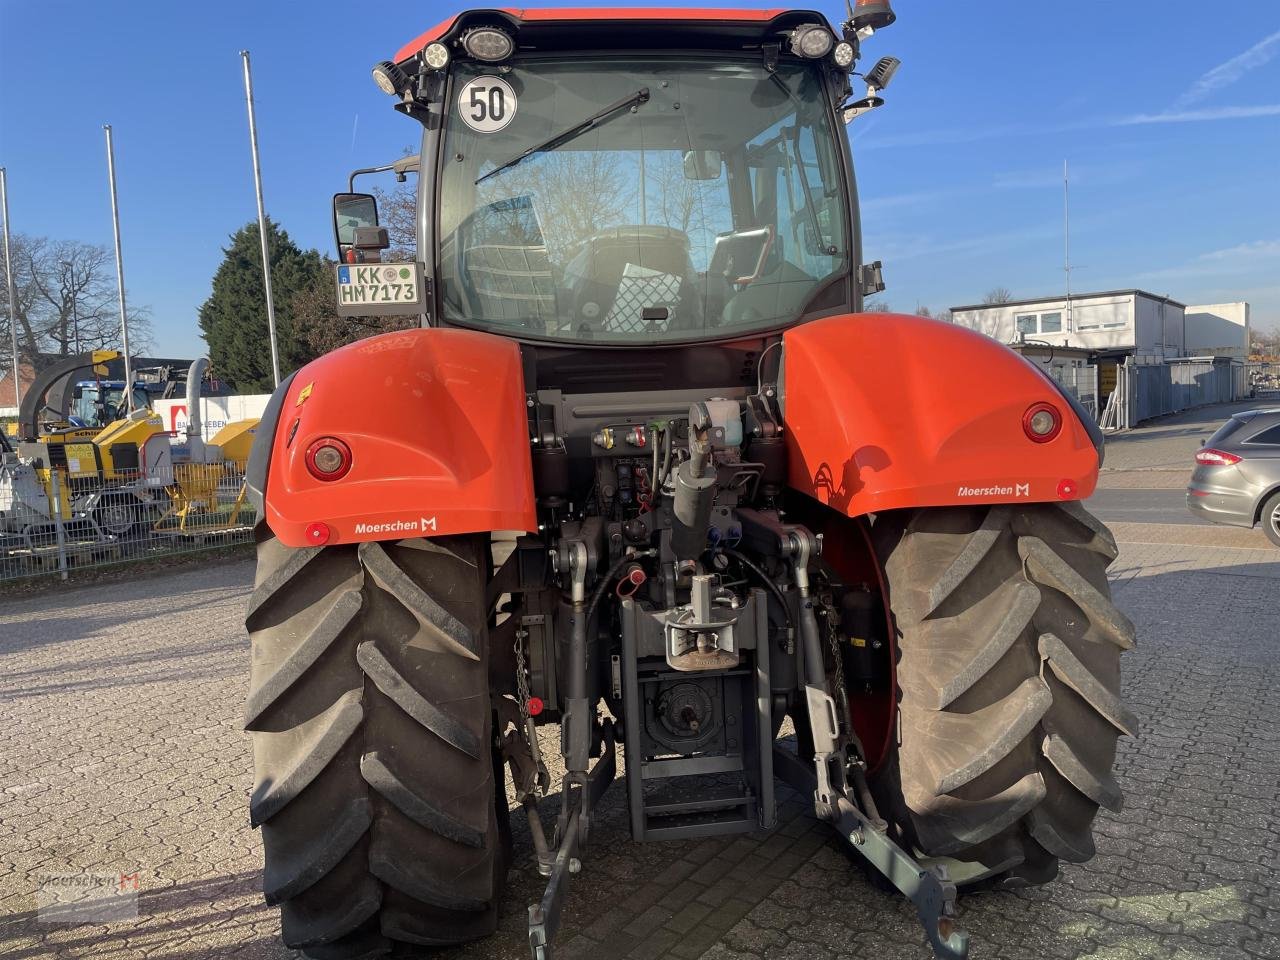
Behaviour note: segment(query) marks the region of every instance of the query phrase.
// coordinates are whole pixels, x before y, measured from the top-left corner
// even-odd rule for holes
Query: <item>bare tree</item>
[[[872,313],[888,313],[892,312],[892,308],[888,301],[881,297],[875,296],[864,300],[863,305],[863,312]]]
[[[383,259],[392,262],[411,261],[415,259],[416,243],[417,185],[415,178],[388,190],[375,187],[371,191],[378,200],[379,224],[387,228],[392,248],[384,252]]]
[[[336,314],[332,284],[327,273],[322,281],[298,291],[291,300],[293,323],[310,356],[319,356],[344,345],[376,334],[418,327],[418,316],[393,316],[341,317]]]
[[[925,305],[918,306],[915,312],[917,316],[928,318],[933,318],[933,314],[929,307]]]
[[[485,182],[477,198],[477,209],[496,201],[524,195],[533,197],[548,253],[553,260],[561,261],[579,242],[623,221],[623,216],[634,201],[635,187],[624,174],[618,155],[604,151],[560,151],[546,154],[504,172],[501,177]]]
[[[112,255],[106,248],[74,241],[60,241],[15,234],[12,253],[17,313],[16,320],[20,354],[40,369],[54,358],[75,354],[78,345],[81,352],[117,346],[120,342],[118,302]],[[139,353],[148,350],[152,336],[148,308],[130,308],[129,317],[131,350]],[[0,333],[7,344],[11,321],[7,298],[0,298]],[[0,259],[0,289],[6,281],[3,263]]]
[[[997,287],[988,291],[982,302],[987,305],[995,305],[1009,303],[1014,299],[1011,291],[1004,287]]]

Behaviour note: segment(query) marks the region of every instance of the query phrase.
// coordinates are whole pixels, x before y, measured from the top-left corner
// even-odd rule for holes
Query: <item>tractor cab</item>
[[[100,429],[128,415],[129,405],[126,400],[123,381],[85,380],[77,383],[72,390],[72,400],[68,414],[68,423],[75,428],[95,427]],[[147,409],[150,405],[150,396],[143,385],[135,383],[132,392],[132,409]]]
[[[635,21],[603,45],[587,11],[469,13],[446,21],[373,70],[380,87],[400,98],[399,109],[425,122],[421,151],[414,164],[422,173],[417,243],[423,272],[421,301],[412,269],[339,268],[339,305],[346,312],[411,312],[417,306],[432,324],[485,330],[525,341],[633,346],[729,339],[781,330],[800,321],[858,309],[867,289],[861,264],[855,185],[844,126],[846,112],[858,110],[850,80],[861,40],[892,18],[885,4],[859,4],[857,16],[839,32],[813,11],[724,11],[724,20],[684,16],[681,11],[635,11]],[[335,230],[343,263],[374,263],[386,241],[372,196],[346,193],[335,198]]]

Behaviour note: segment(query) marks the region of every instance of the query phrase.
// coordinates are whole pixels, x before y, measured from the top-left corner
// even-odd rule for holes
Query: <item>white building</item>
[[[1236,302],[1193,306],[1186,307],[1186,338],[1185,347],[1189,355],[1229,357],[1243,360],[1249,357],[1251,339],[1250,306],[1247,302]]]
[[[1074,295],[1069,299],[1062,297],[954,307],[951,320],[1011,346],[1028,343],[1088,351],[1094,359],[1116,361],[1132,355],[1137,363],[1157,363],[1186,355],[1188,338],[1186,305],[1139,289]]]

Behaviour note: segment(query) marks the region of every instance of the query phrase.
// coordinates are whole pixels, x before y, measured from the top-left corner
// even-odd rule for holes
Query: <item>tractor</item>
[[[1042,884],[1094,854],[1094,814],[1122,803],[1112,771],[1118,737],[1137,725],[1120,698],[1119,662],[1135,628],[1112,602],[1105,570],[1118,554],[1114,537],[1080,503],[1093,492],[1103,455],[1102,433],[1074,400],[1031,363],[984,335],[923,317],[863,312],[864,298],[883,288],[880,264],[863,262],[848,122],[881,105],[896,59],[856,72],[864,44],[895,20],[885,0],[857,0],[837,27],[812,10],[473,10],[445,20],[372,69],[376,84],[423,127],[420,154],[377,169],[417,175],[416,257],[395,259],[371,194],[336,195],[334,296],[343,315],[416,315],[418,326],[354,342],[297,369],[272,396],[247,465],[259,564],[246,618],[252,653],[246,719],[256,767],[249,814],[265,845],[264,898],[281,909],[283,941],[312,958],[363,958],[463,943],[494,932],[511,852],[511,810],[523,816],[546,892],[528,910],[532,957],[550,958],[572,882],[591,882],[590,837],[606,790],[622,790],[634,840],[666,841],[767,831],[776,823],[780,782],[799,792],[848,848],[912,901],[936,957],[968,955],[955,910],[959,889]]]

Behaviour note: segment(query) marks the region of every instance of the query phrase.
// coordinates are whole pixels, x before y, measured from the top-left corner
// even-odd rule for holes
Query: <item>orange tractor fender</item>
[[[347,345],[302,367],[278,389],[266,411],[247,467],[249,496],[272,531],[286,546],[299,547],[498,530],[537,530],[520,352],[515,341],[480,332],[432,328],[384,334]],[[327,445],[345,454],[337,469],[327,475],[316,466],[317,452]]]
[[[929,318],[890,314],[854,314],[826,318],[795,327],[785,333],[782,385],[783,421],[788,439],[790,486],[851,517],[900,508],[1079,500],[1094,492],[1101,460],[1101,432],[1078,414],[1072,402],[1049,377],[1020,355],[980,333]],[[1029,423],[1033,413],[1048,406],[1060,426],[1048,437],[1034,435]]]

